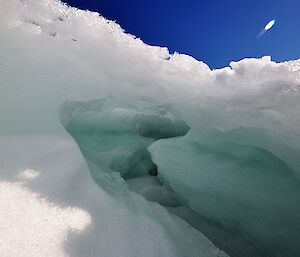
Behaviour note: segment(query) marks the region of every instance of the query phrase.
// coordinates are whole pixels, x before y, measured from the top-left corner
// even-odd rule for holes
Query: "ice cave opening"
[[[159,203],[164,206],[176,206],[181,205],[171,188],[159,178],[156,164],[152,161],[151,156],[147,148],[154,142],[160,139],[179,137],[185,135],[190,129],[171,105],[155,103],[154,99],[141,99],[134,103],[130,104],[126,101],[112,97],[94,100],[87,102],[81,102],[77,101],[65,102],[60,109],[60,118],[67,132],[74,138],[87,162],[92,175],[96,182],[101,184],[103,171],[109,176],[113,175],[120,176],[131,190],[141,195],[148,200]]]
[[[157,203],[166,208],[168,212],[179,217],[204,234],[221,249],[233,256],[269,256],[268,252],[252,238],[237,228],[229,228],[214,220],[206,217],[191,208],[173,189],[164,178],[160,176],[158,167],[153,161],[148,149],[153,143],[163,139],[180,138],[189,132],[190,128],[172,105],[159,103],[152,98],[126,99],[108,96],[108,97],[85,102],[81,101],[67,101],[62,104],[59,110],[59,117],[67,132],[74,138],[86,160],[92,176],[97,183],[112,194],[108,181],[114,181],[121,186],[126,186],[132,191],[140,195],[149,201]]]

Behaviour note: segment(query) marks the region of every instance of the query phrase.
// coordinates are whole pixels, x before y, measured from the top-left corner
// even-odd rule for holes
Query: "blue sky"
[[[212,68],[218,68],[226,66],[233,60],[238,60],[248,57],[260,57],[264,55],[271,55],[273,60],[281,61],[300,58],[300,0],[209,0],[205,1],[197,0],[174,1],[166,0],[78,0],[65,0],[69,5],[98,12],[106,18],[117,21],[126,32],[133,34],[148,44],[168,47],[171,53],[175,51],[187,54],[205,62]],[[276,23],[273,28],[257,40],[256,36],[271,19],[276,19]]]

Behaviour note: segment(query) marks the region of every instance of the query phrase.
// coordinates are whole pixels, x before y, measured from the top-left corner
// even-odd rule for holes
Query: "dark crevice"
[[[151,176],[157,176],[158,175],[157,164],[156,166],[155,163],[153,168],[149,170],[148,174]]]

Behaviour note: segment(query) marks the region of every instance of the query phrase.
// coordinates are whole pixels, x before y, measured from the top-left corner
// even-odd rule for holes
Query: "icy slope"
[[[227,256],[220,248],[233,256],[299,256],[299,218],[299,105],[300,65],[298,61],[276,64],[268,56],[261,59],[246,59],[219,70],[210,70],[208,66],[188,56],[178,54],[170,55],[167,49],[145,45],[142,41],[124,33],[118,25],[96,14],[68,7],[56,0],[0,0],[0,119],[0,196],[1,211],[0,216],[0,256],[131,256]],[[209,238],[201,234],[202,229]]]

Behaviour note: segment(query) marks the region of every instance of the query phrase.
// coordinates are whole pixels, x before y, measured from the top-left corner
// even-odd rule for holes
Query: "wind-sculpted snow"
[[[232,62],[229,67],[212,71],[207,65],[188,56],[176,53],[171,55],[166,48],[149,46],[133,36],[125,33],[119,25],[102,17],[98,14],[69,7],[56,0],[0,0],[0,116],[1,120],[0,133],[0,208],[10,208],[0,219],[0,256],[131,256],[165,256],[227,256],[221,249],[233,256],[300,256],[298,243],[300,238],[299,218],[300,112],[300,61],[276,63],[269,57]]]

